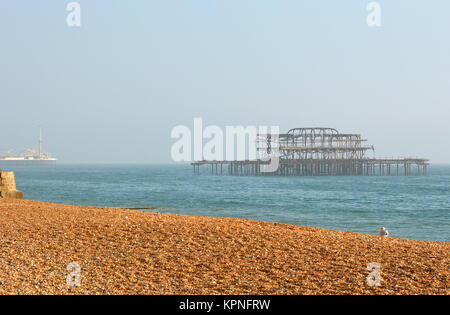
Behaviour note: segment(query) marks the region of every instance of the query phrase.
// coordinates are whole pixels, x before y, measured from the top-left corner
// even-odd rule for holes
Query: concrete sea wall
[[[23,192],[16,190],[15,176],[13,172],[3,172],[0,168],[0,198],[4,198],[23,199]]]

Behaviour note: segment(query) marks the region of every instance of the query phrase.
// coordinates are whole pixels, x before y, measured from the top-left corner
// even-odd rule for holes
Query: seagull
[[[381,227],[379,230],[380,234],[380,236],[384,236],[385,237],[389,236],[389,232],[388,231],[385,227]]]

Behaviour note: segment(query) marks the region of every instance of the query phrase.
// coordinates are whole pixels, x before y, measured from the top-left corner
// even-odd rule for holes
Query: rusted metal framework
[[[367,150],[374,150],[373,146],[363,146],[363,142],[367,141],[358,134],[340,134],[336,129],[330,128],[297,128],[289,130],[287,134],[281,134],[277,137],[274,135],[258,135],[258,139],[259,145],[257,149],[279,147],[280,160],[304,160],[315,159],[319,160],[342,159],[364,159]]]
[[[294,128],[283,134],[259,134],[257,138],[257,150],[271,155],[276,149],[280,160],[277,170],[270,172],[263,172],[261,167],[270,163],[261,159],[241,161],[199,161],[192,163],[195,174],[200,174],[200,166],[207,165],[211,167],[211,173],[216,175],[223,174],[246,176],[343,176],[406,175],[427,175],[428,159],[420,158],[377,158],[368,156],[368,151],[374,152],[374,146],[364,144],[368,141],[357,134],[342,134],[333,128],[315,128]]]

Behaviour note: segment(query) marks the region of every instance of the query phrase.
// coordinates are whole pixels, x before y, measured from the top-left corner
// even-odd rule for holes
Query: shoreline
[[[64,205],[37,201],[0,199],[0,294],[449,294],[449,242],[420,241],[397,238],[382,238],[378,236],[238,218],[206,217],[112,208]],[[81,266],[81,287],[67,287],[67,265],[75,261]],[[380,286],[368,286],[366,277],[371,273],[366,267],[373,262],[380,263],[381,279]]]

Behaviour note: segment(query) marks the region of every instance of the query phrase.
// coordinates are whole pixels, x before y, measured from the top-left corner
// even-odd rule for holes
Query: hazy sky
[[[194,117],[202,117],[205,125],[279,125],[284,132],[293,127],[328,126],[347,133],[360,133],[374,145],[378,156],[412,155],[431,158],[433,162],[450,162],[450,1],[381,0],[381,28],[370,28],[366,23],[368,0],[289,1],[279,0],[177,0],[143,1],[81,0],[81,28],[69,28],[66,23],[68,0],[28,1],[0,1],[0,90],[1,128],[0,149],[12,148],[19,151],[36,146],[40,124],[44,128],[45,148],[62,162],[118,162],[159,163],[170,162],[171,129],[178,124],[192,126]]]

